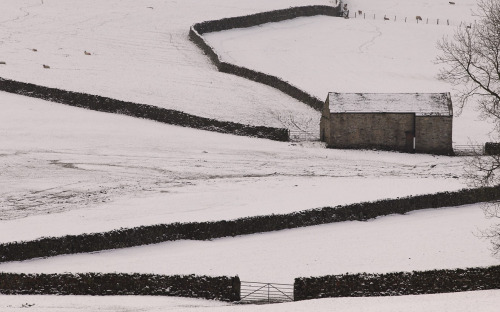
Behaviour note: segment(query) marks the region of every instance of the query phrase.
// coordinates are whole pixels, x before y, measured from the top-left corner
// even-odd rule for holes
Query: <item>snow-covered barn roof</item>
[[[414,113],[418,116],[452,116],[453,114],[450,93],[344,93],[330,92],[328,95],[330,113]]]

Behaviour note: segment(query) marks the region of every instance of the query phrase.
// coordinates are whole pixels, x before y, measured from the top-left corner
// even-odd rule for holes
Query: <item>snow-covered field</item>
[[[254,215],[278,213],[377,199],[465,188],[462,158],[372,151],[327,150],[318,142],[282,143],[176,127],[139,119],[90,111],[0,92],[0,243],[158,223],[229,219]],[[176,109],[196,115],[257,125],[280,126],[290,116],[312,131],[318,131],[319,113],[274,89],[230,75],[220,73],[187,37],[190,26],[197,22],[302,5],[329,4],[327,0],[209,0],[2,0],[0,15],[0,62],[0,77]],[[65,256],[0,265],[0,271],[26,272],[103,271],[131,272],[225,274],[267,282],[291,281],[294,277],[361,271],[380,272],[493,265],[500,262],[489,254],[488,243],[473,235],[493,222],[484,218],[478,205],[379,218],[368,222],[350,222],[203,242],[181,241],[85,255]],[[225,60],[279,76],[323,99],[328,91],[371,92],[432,92],[453,91],[434,77],[440,67],[433,63],[438,38],[453,31],[453,26],[414,24],[414,15],[458,23],[474,21],[470,14],[474,0],[465,0],[454,5],[422,0],[349,0],[350,11],[364,10],[367,20],[315,17],[205,35]],[[164,298],[98,298],[34,296],[0,296],[0,311],[14,311],[31,302],[31,311],[76,310],[126,311],[195,310],[324,311],[328,310],[371,311],[490,311],[499,304],[498,290],[469,293],[395,298],[362,298],[328,299],[264,307],[232,306],[199,300]],[[454,121],[454,144],[488,141],[489,124],[479,120],[471,108]],[[368,14],[397,16],[397,21],[369,20]],[[412,23],[404,23],[400,17],[407,16]]]
[[[399,312],[403,311],[410,312],[468,312],[472,311],[491,312],[496,312],[500,303],[500,290],[479,291],[446,294],[394,297],[340,298],[313,300],[299,302],[267,305],[230,305],[220,302],[183,298],[139,296],[122,296],[118,297],[112,296],[101,297],[71,296],[28,296],[24,295],[12,296],[0,295],[0,311],[12,312],[22,310],[33,312],[72,311],[84,312],[105,311],[145,311],[152,312],[169,311],[184,312],[203,311],[212,312],[219,311],[226,312],[237,311],[283,312],[310,311],[326,312],[335,311],[364,312]]]
[[[444,25],[416,23],[414,12],[428,13],[426,11],[403,7],[408,3],[416,1],[394,1],[395,5],[399,4],[399,10],[395,7],[387,10],[387,16],[399,14],[403,19],[386,21],[382,19],[384,14],[379,14],[379,19],[373,20],[373,13],[367,13],[366,19],[360,18],[343,19],[324,16],[304,17],[277,23],[269,23],[261,26],[210,33],[204,35],[210,45],[214,47],[224,61],[265,72],[281,77],[318,98],[325,99],[328,92],[375,93],[453,92],[452,86],[436,78],[441,65],[435,63],[439,51],[436,43],[444,36],[452,36],[456,27]],[[462,145],[474,142],[482,144],[490,139],[491,124],[480,119],[472,107],[466,107],[464,113],[454,118],[453,133],[453,145]],[[442,11],[443,16],[459,24],[461,21],[470,22],[472,18],[465,5],[451,6],[445,2],[448,10]],[[369,5],[355,0],[352,6],[362,8]],[[403,22],[405,16],[410,16],[407,23]]]
[[[383,273],[389,272],[486,266],[498,264],[498,259],[491,257],[488,241],[479,239],[476,234],[491,224],[492,220],[485,219],[478,205],[462,207],[419,211],[403,215],[388,216],[365,222],[346,222],[260,234],[218,239],[210,241],[177,241],[97,253],[59,256],[50,258],[0,264],[0,271],[34,273],[93,272],[117,272],[167,274],[190,274],[222,276],[238,276],[245,281],[263,281],[293,284],[294,277],[364,272]]]
[[[0,67],[0,77],[93,94],[180,110],[195,115],[258,125],[283,126],[275,116],[282,114],[289,115],[317,116],[314,110],[287,96],[269,87],[253,83],[245,79],[217,72],[200,50],[188,38],[189,27],[196,22],[254,13],[291,6],[304,5],[315,3],[302,0],[252,1],[251,5],[244,1],[220,0],[202,2],[195,0],[178,1],[168,0],[2,0],[0,23],[2,29],[0,61],[8,63]],[[51,69],[44,69],[42,64],[48,65]],[[92,54],[84,55],[84,50]]]
[[[461,158],[369,151],[362,152],[325,149],[316,144],[285,143],[227,135],[166,125],[150,121],[75,108],[11,94],[1,94],[4,99],[0,121],[0,162],[1,175],[0,184],[0,242],[33,239],[38,237],[101,231],[124,227],[181,221],[232,219],[245,216],[287,212],[348,203],[439,191],[465,188],[463,180],[459,178],[462,168]]]

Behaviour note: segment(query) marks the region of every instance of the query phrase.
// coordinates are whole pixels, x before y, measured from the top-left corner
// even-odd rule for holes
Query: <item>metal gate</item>
[[[241,281],[240,298],[240,303],[274,303],[289,302],[294,301],[293,292],[295,286],[288,284],[271,283],[251,282]]]
[[[484,145],[454,145],[453,148],[455,154],[459,156],[476,156],[485,155],[485,149]]]
[[[320,138],[319,133],[320,132],[316,133],[300,130],[289,130],[289,135],[290,141],[294,142],[313,141],[318,141]]]

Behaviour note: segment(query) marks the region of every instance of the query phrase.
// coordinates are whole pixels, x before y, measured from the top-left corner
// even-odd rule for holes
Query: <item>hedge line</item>
[[[238,301],[240,294],[240,281],[238,277],[217,277],[186,275],[182,276],[178,275],[171,276],[146,274],[100,273],[68,274],[32,274],[4,273],[0,272],[0,294],[7,294],[66,295],[144,295],[167,296],[189,297],[230,301]]]
[[[2,91],[37,98],[49,101],[92,110],[125,115],[152,120],[168,124],[223,133],[228,133],[237,135],[264,138],[279,141],[289,141],[288,129],[259,126],[253,126],[201,117],[174,110],[162,108],[156,106],[123,101],[100,96],[76,92],[68,91],[0,78],[0,91]]]
[[[333,297],[360,297],[410,295],[443,293],[492,289],[500,289],[500,266],[490,266],[492,267],[445,270],[420,271],[408,272],[398,272],[383,274],[370,274],[366,273],[337,275],[318,277],[296,278],[294,285],[294,297],[296,301],[310,299]]]
[[[301,17],[321,15],[334,16],[339,16],[340,12],[340,6],[337,7],[316,5],[312,6],[296,7],[254,14],[245,16],[226,18],[218,20],[201,22],[194,25],[190,28],[189,36],[191,40],[199,46],[210,59],[215,66],[222,72],[231,74],[255,81],[275,88],[292,97],[310,106],[316,110],[321,111],[323,105],[323,101],[294,86],[278,77],[270,75],[243,67],[220,61],[219,56],[211,46],[207,44],[202,35],[205,33],[227,30],[237,28],[242,28],[255,26],[271,22],[276,22]]]
[[[390,214],[403,214],[407,212],[422,209],[449,207],[496,200],[500,199],[500,187],[486,187],[488,188],[468,189],[460,191],[421,195],[359,203],[333,207],[326,207],[284,214],[275,214],[242,218],[234,220],[182,223],[162,224],[115,230],[107,232],[64,236],[60,237],[46,237],[31,241],[25,241],[0,244],[0,262],[15,261],[66,254],[80,253],[136,246],[183,239],[198,240],[207,240],[224,237],[243,235],[331,223],[355,220],[362,221]]]

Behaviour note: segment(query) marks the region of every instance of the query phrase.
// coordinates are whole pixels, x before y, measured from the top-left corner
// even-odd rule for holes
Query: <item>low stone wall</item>
[[[443,293],[492,289],[500,289],[500,266],[493,266],[484,268],[474,268],[447,270],[418,271],[410,272],[398,272],[383,274],[370,274],[366,273],[335,275],[319,277],[296,278],[294,285],[294,297],[296,301],[310,299],[333,297],[358,297],[411,295]]]
[[[237,28],[242,28],[255,26],[271,22],[278,22],[295,18],[320,15],[335,16],[339,16],[340,12],[340,6],[336,7],[315,5],[317,6],[312,6],[296,7],[254,14],[245,16],[226,18],[218,20],[201,22],[196,24],[191,27],[189,34],[190,39],[200,47],[218,69],[219,71],[231,74],[255,81],[275,88],[292,97],[310,106],[316,110],[320,111],[323,106],[323,101],[294,86],[278,77],[270,75],[250,69],[221,61],[219,56],[211,46],[206,42],[202,36],[205,33],[227,30]]]
[[[0,262],[15,261],[66,254],[82,253],[152,244],[161,242],[185,239],[196,240],[206,240],[265,232],[331,223],[356,220],[361,221],[392,214],[403,214],[413,210],[458,206],[500,199],[500,187],[486,187],[488,188],[469,189],[453,192],[448,192],[366,202],[347,205],[306,210],[287,214],[278,214],[249,217],[226,221],[197,222],[185,223],[162,224],[124,229],[119,229],[107,232],[64,236],[60,237],[46,237],[31,241],[25,241],[0,244]]]
[[[484,153],[487,155],[500,155],[500,143],[494,142],[486,142],[484,148]]]
[[[194,26],[199,34],[201,34],[218,31],[228,30],[236,28],[246,28],[273,22],[278,22],[299,17],[303,17],[321,15],[333,16],[338,17],[340,10],[340,6],[334,7],[332,6],[316,5],[311,6],[293,7],[248,15],[244,16],[225,18],[218,20],[206,21],[198,23]]]
[[[0,294],[59,295],[141,295],[191,297],[227,301],[240,301],[240,281],[238,277],[216,277],[187,275],[183,276],[177,275],[172,276],[145,274],[101,273],[67,274],[32,274],[0,273]]]
[[[254,126],[225,121],[221,121],[192,115],[182,112],[150,105],[128,102],[95,95],[68,91],[5,79],[0,78],[0,91],[17,94],[82,108],[98,111],[119,114],[152,120],[168,124],[216,132],[269,139],[279,141],[289,141],[289,134],[287,129],[261,126]]]

